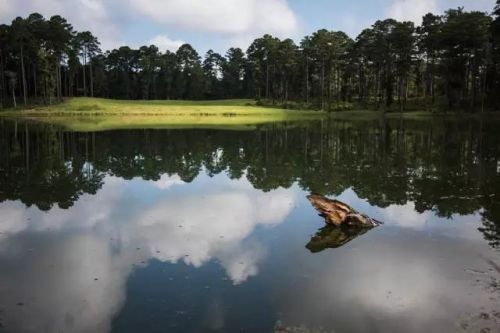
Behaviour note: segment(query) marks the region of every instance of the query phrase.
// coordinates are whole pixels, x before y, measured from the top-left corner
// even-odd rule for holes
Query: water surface
[[[54,126],[5,121],[0,124],[0,332],[435,332],[478,332],[485,329],[500,331],[500,143],[499,122],[485,121],[376,119],[372,120],[328,120],[298,124],[274,124],[247,131],[197,129],[72,132]],[[324,229],[324,222],[305,199],[311,192],[339,199],[386,224],[338,244],[336,230]]]

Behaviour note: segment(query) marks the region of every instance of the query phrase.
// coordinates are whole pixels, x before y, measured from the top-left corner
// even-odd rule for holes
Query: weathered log
[[[372,228],[382,224],[382,223],[365,215],[358,212],[345,203],[335,200],[330,199],[317,195],[311,195],[307,197],[313,206],[320,214],[320,216],[324,217],[327,224],[334,225],[338,227],[342,226],[346,226],[368,228]]]

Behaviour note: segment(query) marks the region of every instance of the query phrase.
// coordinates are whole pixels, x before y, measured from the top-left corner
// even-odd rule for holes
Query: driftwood
[[[374,227],[378,226],[383,223],[358,212],[348,205],[337,200],[333,200],[317,195],[311,195],[307,197],[313,206],[325,220],[327,226],[321,229],[314,235],[306,246],[311,252],[316,253],[329,248],[337,248],[342,246],[356,238],[364,234]]]
[[[317,195],[311,195],[307,197],[313,206],[320,214],[320,216],[324,217],[327,224],[334,225],[338,227],[344,226],[349,227],[372,228],[382,224],[382,223],[356,211],[348,205],[337,200],[333,200]]]

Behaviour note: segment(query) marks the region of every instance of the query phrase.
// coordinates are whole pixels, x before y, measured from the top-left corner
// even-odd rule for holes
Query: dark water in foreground
[[[29,125],[3,121],[0,125],[0,332],[437,332],[500,332],[500,126],[499,122],[459,121],[332,121],[299,125],[269,125],[250,131],[196,130],[146,130],[73,133],[49,126]],[[324,225],[305,197],[312,192],[339,199],[385,223],[339,247],[335,230],[323,229]]]

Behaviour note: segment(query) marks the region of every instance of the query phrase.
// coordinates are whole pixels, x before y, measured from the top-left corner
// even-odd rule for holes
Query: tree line
[[[0,95],[2,107],[59,102],[63,97],[86,96],[120,99],[218,99],[253,98],[264,104],[327,110],[366,108],[385,110],[405,110],[409,109],[477,111],[500,108],[500,0],[498,0],[492,15],[478,11],[467,12],[463,8],[451,9],[440,15],[426,14],[421,25],[389,19],[377,21],[353,39],[343,32],[323,29],[303,38],[298,46],[291,38],[282,40],[267,34],[254,40],[245,52],[239,48],[230,48],[224,56],[209,49],[203,59],[191,45],[185,43],[175,52],[168,51],[162,52],[154,45],[134,49],[126,46],[102,53],[98,39],[89,32],[77,32],[67,20],[60,16],[53,16],[47,19],[35,12],[26,18],[17,17],[10,25],[0,25]]]

